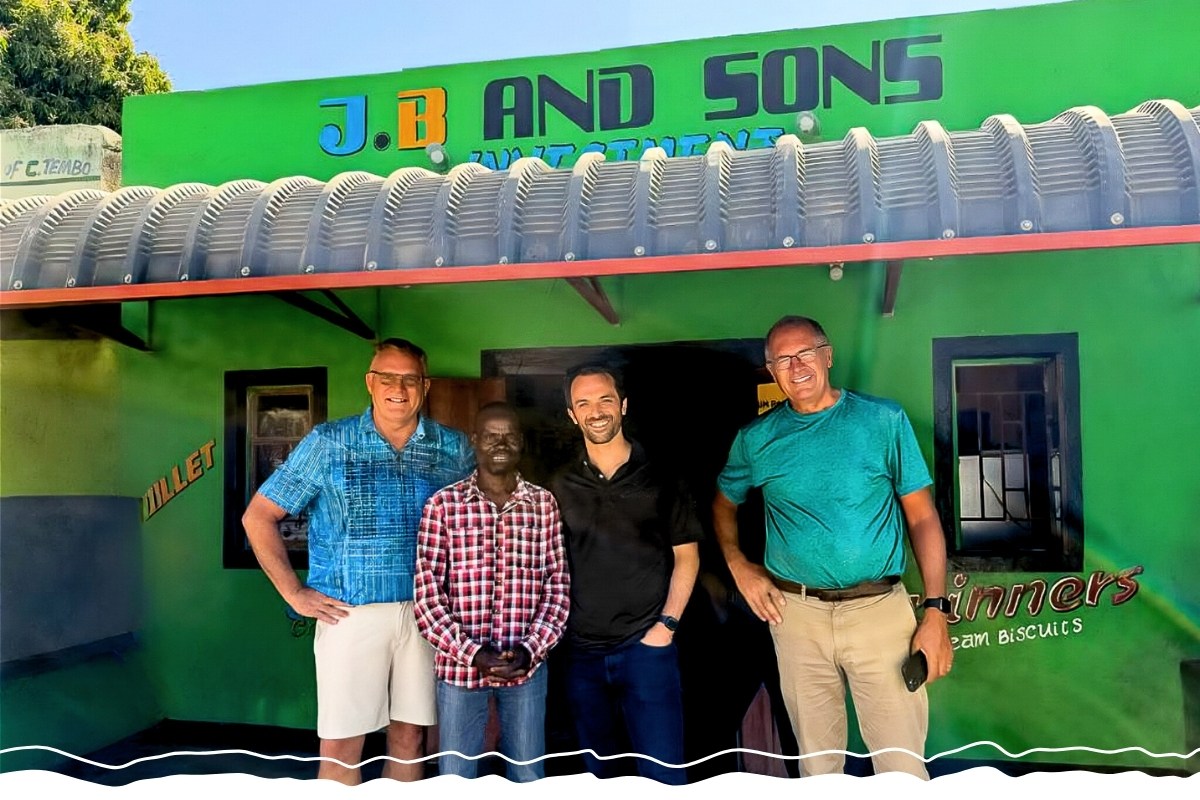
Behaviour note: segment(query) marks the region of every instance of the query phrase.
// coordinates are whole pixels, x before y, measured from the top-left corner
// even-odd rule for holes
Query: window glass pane
[[[248,392],[248,411],[252,424],[251,435],[255,437],[282,437],[299,439],[312,427],[311,416],[312,387],[297,387],[285,389],[270,387],[253,387]]]
[[[957,422],[958,453],[962,456],[977,456],[980,451],[980,423],[977,404],[972,395],[960,395]]]
[[[994,455],[986,455],[982,460],[984,489],[983,490],[983,516],[988,519],[1004,519],[1000,489],[1002,485],[1001,468],[1001,459]]]
[[[1026,520],[1029,518],[1024,491],[1005,491],[1005,505],[1008,515],[1012,518],[1018,520]]]
[[[1011,395],[1006,397],[1006,406],[1011,407],[1015,406],[1018,410],[1018,415],[1016,421],[1005,421],[1002,430],[1002,447],[1007,452],[1023,452],[1025,448],[1025,432],[1023,422],[1019,414],[1022,398],[1018,395]]]
[[[311,428],[308,410],[276,409],[260,410],[256,419],[258,435],[265,437],[286,437],[293,438],[302,437],[304,432]]]
[[[961,456],[959,460],[960,517],[964,519],[981,517],[981,504],[979,472],[979,456]]]
[[[1023,452],[1006,452],[1004,456],[1004,486],[1005,490],[1014,489],[1024,490],[1027,486],[1026,471],[1026,458]]]

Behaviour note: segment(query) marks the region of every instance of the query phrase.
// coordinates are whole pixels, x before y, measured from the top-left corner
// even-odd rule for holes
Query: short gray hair
[[[772,356],[770,349],[770,342],[775,333],[796,328],[806,328],[822,339],[824,343],[828,343],[828,337],[820,323],[809,317],[794,315],[785,315],[775,322],[768,331],[764,340],[764,356],[768,361]]]
[[[427,358],[426,353],[422,348],[409,340],[402,338],[392,337],[380,341],[375,344],[374,350],[376,354],[388,349],[395,349],[410,356],[419,362],[423,377],[428,374]]]

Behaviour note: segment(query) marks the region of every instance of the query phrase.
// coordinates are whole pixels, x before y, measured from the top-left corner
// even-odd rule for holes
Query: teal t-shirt
[[[718,488],[733,502],[741,504],[752,487],[762,487],[766,522],[765,568],[778,577],[817,588],[842,588],[864,581],[902,574],[905,566],[904,523],[899,497],[932,484],[908,417],[896,402],[843,390],[833,406],[817,413],[799,414],[786,401],[741,429],[735,439],[726,465],[718,479]]]

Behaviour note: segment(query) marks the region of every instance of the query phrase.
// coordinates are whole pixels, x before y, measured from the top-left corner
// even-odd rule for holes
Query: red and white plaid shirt
[[[561,637],[569,610],[569,582],[558,506],[552,494],[518,476],[516,489],[501,510],[479,490],[476,471],[470,476],[435,493],[425,505],[418,533],[414,604],[418,628],[435,649],[435,669],[438,679],[466,688],[483,687],[483,676],[471,663],[477,653],[487,643],[503,651],[522,645],[532,654],[532,667],[526,675],[509,683],[516,686],[528,679]]]

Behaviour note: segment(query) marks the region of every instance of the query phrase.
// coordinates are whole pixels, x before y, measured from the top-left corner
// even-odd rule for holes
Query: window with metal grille
[[[942,339],[934,341],[936,429],[935,478],[938,504],[948,541],[948,553],[957,566],[971,570],[1032,571],[1078,570],[1081,566],[1083,546],[1079,427],[1077,336],[1070,334]]]

